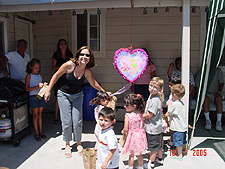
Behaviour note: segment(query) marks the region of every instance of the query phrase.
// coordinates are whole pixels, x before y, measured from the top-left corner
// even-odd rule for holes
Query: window
[[[104,36],[105,29],[104,24],[105,24],[104,20],[105,14],[104,10],[101,10],[101,15],[97,15],[97,10],[92,9],[94,10],[88,10],[88,14],[83,14],[82,10],[78,12],[77,10],[77,14],[76,17],[72,17],[74,18],[73,20],[74,24],[72,24],[72,28],[74,35],[71,37],[75,38],[72,41],[72,46],[76,46],[76,49],[71,49],[75,51],[81,47],[85,45],[89,46],[92,50],[95,55],[95,57],[104,57],[105,53],[105,46],[104,48],[105,43],[104,39],[105,35]]]
[[[100,51],[100,15],[94,14],[96,15],[91,14],[90,17],[90,46],[93,51]]]
[[[85,14],[78,14],[77,17],[77,49],[78,49],[83,46],[87,45],[87,15]]]

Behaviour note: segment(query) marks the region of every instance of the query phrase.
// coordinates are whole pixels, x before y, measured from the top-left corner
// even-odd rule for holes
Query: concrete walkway
[[[43,113],[44,124],[43,125],[44,131],[48,138],[39,142],[34,140],[33,134],[22,139],[20,144],[18,147],[14,147],[11,142],[0,142],[0,167],[7,167],[11,169],[63,169],[61,168],[70,169],[83,169],[83,157],[79,156],[76,149],[76,144],[72,142],[72,158],[68,159],[64,157],[64,150],[65,144],[62,140],[61,129],[60,123],[55,125],[51,124],[51,120],[53,119],[53,113]],[[168,150],[164,152],[164,166],[159,166],[155,165],[155,169],[168,168],[174,169],[179,168],[183,168],[194,169],[199,168],[210,169],[214,168],[219,169],[224,169],[225,165],[225,127],[223,124],[224,132],[217,132],[213,129],[209,132],[205,130],[203,126],[204,120],[201,118],[197,124],[196,133],[192,143],[192,150],[188,152],[188,156],[184,157],[183,161],[178,161],[171,158],[173,152],[168,149]],[[93,133],[95,122],[93,121],[84,121],[84,125],[82,137],[82,143],[85,148],[93,148],[95,144],[95,137]],[[120,160],[120,169],[125,169],[128,165],[128,157],[121,155]],[[121,137],[120,132],[123,127],[123,122],[117,122],[114,129],[119,139]],[[144,163],[148,163],[149,153],[148,151],[144,156]],[[164,140],[168,139],[169,135],[164,136]],[[137,166],[137,159],[135,162],[135,166]]]

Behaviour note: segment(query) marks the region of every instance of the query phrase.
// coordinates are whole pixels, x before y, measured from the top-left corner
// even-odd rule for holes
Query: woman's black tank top
[[[74,71],[70,72],[72,73],[66,74],[65,78],[65,82],[60,88],[60,90],[66,93],[70,94],[74,94],[78,93],[82,91],[82,85],[85,79],[85,78],[84,74],[80,79],[77,79],[74,75]],[[75,68],[74,69],[75,71]]]

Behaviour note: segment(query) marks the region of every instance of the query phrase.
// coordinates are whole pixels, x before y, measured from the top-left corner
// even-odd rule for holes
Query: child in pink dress
[[[105,107],[106,107],[110,100],[110,99],[109,95],[106,92],[100,91],[96,94],[95,98],[90,101],[90,105],[94,106],[92,105],[97,104],[97,107],[94,109],[94,113],[95,119],[97,123],[95,127],[94,133],[97,139],[98,139],[99,134],[101,130],[101,128],[98,122],[98,118],[100,110]]]
[[[147,143],[146,134],[144,128],[143,114],[144,110],[144,101],[143,97],[139,94],[129,94],[125,96],[124,100],[125,106],[124,106],[127,112],[131,112],[130,113],[126,113],[124,127],[122,131],[123,134],[127,134],[126,141],[124,147],[122,151],[122,154],[127,154],[129,155],[129,159],[128,166],[129,164],[129,169],[133,168],[134,162],[134,155],[136,155],[138,159],[138,165],[139,163],[138,169],[143,169],[143,158],[142,153],[146,151],[147,149]]]

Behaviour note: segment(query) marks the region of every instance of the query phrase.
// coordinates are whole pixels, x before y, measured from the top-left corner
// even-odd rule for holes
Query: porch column
[[[186,91],[186,93],[183,99],[182,100],[184,101],[185,105],[186,112],[189,112],[189,85],[190,67],[190,0],[183,0],[183,4],[182,23],[182,56],[181,54],[182,60],[182,83],[185,87]],[[188,119],[188,114],[190,113],[187,113],[187,121]]]

